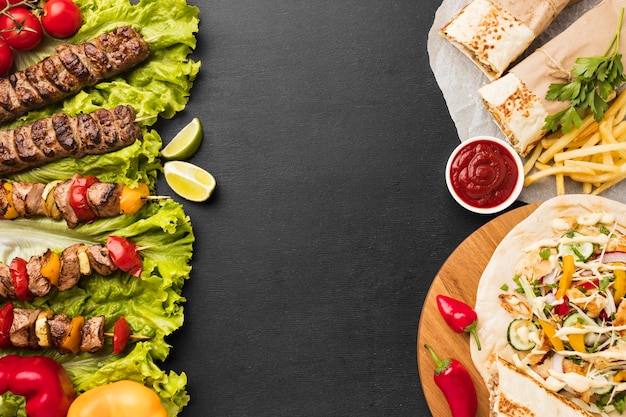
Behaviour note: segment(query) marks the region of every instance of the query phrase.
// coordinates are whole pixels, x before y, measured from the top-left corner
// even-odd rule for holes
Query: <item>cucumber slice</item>
[[[536,345],[536,343],[528,337],[530,333],[537,333],[539,330],[537,326],[530,320],[524,319],[515,319],[509,324],[507,332],[507,338],[509,343],[515,350],[522,351],[527,351],[533,349]]]
[[[578,312],[574,311],[569,314],[563,319],[562,326],[567,327],[576,326],[577,324],[586,325],[595,325],[595,322],[591,322]]]
[[[566,255],[573,255],[577,261],[583,262],[590,258],[594,252],[594,244],[591,242],[580,241],[582,242],[568,243],[558,244],[557,247],[558,254],[561,258]],[[563,235],[564,237],[571,238],[581,238],[585,236],[584,234],[578,232],[570,231]]]

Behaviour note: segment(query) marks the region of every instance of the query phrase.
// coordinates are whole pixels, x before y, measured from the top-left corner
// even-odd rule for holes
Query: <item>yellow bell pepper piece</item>
[[[59,277],[61,264],[59,255],[55,252],[49,250],[50,254],[49,254],[47,262],[42,266],[40,271],[41,275],[47,279],[52,286],[57,286]]]
[[[556,294],[556,299],[562,299],[566,292],[571,286],[575,269],[574,259],[573,255],[565,255],[562,259],[562,274],[559,280],[559,287]]]
[[[583,334],[571,334],[567,336],[569,341],[570,345],[575,351],[583,353],[587,353],[584,337],[586,336]],[[579,325],[577,325],[577,327],[582,327]]]
[[[4,219],[14,219],[18,217],[18,214],[13,204],[12,195],[12,184],[10,183],[4,182],[2,185],[7,192],[6,195],[8,202],[8,206],[6,211],[3,215]]]
[[[617,305],[626,294],[626,271],[622,270],[614,270],[615,277],[614,286],[614,300]]]
[[[555,336],[556,332],[556,328],[551,322],[544,320],[538,320],[544,332],[549,339],[551,343],[556,351],[563,351],[564,347],[563,342],[559,338]]]
[[[139,211],[146,202],[146,197],[150,196],[150,191],[146,183],[140,183],[137,187],[131,188],[125,185],[122,190],[120,198],[120,214],[133,214]]]
[[[621,382],[626,381],[626,370],[621,370],[623,371],[620,371],[614,375],[613,380],[615,382]]]
[[[75,354],[79,352],[80,348],[81,338],[82,334],[81,333],[82,328],[84,325],[84,316],[77,316],[71,319],[70,327],[68,332],[63,339],[60,345],[62,350],[70,352]]]

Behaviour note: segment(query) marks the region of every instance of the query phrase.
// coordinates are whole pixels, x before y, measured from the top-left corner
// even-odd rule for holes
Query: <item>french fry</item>
[[[557,195],[565,194],[565,178],[580,184],[582,193],[589,194],[600,194],[621,181],[626,180],[626,92],[617,95],[605,113],[604,118],[598,123],[590,116],[585,117],[580,128],[572,130],[566,134],[558,133],[551,134],[542,139],[527,157],[524,165],[525,179],[525,186],[529,186],[544,178],[553,176]]]

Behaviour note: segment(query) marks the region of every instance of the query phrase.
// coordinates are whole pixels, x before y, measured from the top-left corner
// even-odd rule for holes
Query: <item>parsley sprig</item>
[[[546,117],[543,129],[549,132],[554,132],[560,129],[563,133],[567,133],[573,128],[579,128],[584,117],[591,113],[597,122],[601,121],[608,106],[607,101],[613,92],[626,81],[622,60],[622,56],[619,52],[619,46],[621,30],[624,13],[624,8],[622,8],[617,31],[607,51],[601,56],[597,56],[578,58],[571,72],[572,80],[568,82],[551,84],[546,95],[547,100],[569,101],[570,105],[566,109]]]

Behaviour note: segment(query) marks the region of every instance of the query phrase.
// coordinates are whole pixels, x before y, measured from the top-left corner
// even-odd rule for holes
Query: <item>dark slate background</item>
[[[169,340],[174,347],[165,367],[188,374],[191,400],[181,417],[217,416],[430,416],[417,372],[416,343],[420,310],[433,277],[456,246],[490,218],[465,213],[447,193],[443,172],[447,157],[459,140],[430,68],[426,49],[427,35],[440,0],[194,0],[200,8],[201,25],[195,57],[203,62],[187,110],[158,126],[165,142],[194,117],[200,117],[205,130],[203,145],[191,161],[213,173],[219,183],[213,197],[205,203],[184,203],[196,233],[192,278],[185,284],[186,324]],[[160,193],[170,193],[164,181],[160,181]]]

